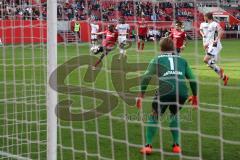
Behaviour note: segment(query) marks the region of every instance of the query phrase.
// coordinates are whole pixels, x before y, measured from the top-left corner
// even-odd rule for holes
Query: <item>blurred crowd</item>
[[[186,20],[193,21],[194,19],[194,13],[195,9],[193,8],[195,7],[193,3],[177,3],[174,7],[171,3],[167,2],[160,2],[154,3],[151,1],[122,1],[118,2],[114,1],[101,1],[101,5],[100,6],[99,1],[95,1],[95,3],[88,3],[88,7],[90,8],[86,14],[87,16],[87,14],[91,15],[93,19],[107,21],[112,21],[116,20],[116,17],[124,16],[126,20],[137,20],[141,18],[142,17],[149,21],[171,21],[175,18],[181,20]],[[77,17],[78,16],[74,17],[79,20],[82,20]],[[197,10],[197,15],[201,15],[200,14]],[[202,18],[201,16],[198,17]]]
[[[240,31],[240,24],[232,24],[232,25],[228,23],[226,23],[225,26],[225,30],[228,31]]]
[[[47,10],[46,5],[36,6],[35,6],[29,3],[29,0],[0,0],[0,19],[22,19],[26,20],[31,19],[35,20],[44,19],[46,18]]]
[[[175,3],[174,7],[173,4],[169,2],[152,2],[151,0],[147,1],[131,1],[124,0],[120,1],[88,0],[58,0],[57,15],[59,20],[85,20],[90,17],[96,20],[111,21],[116,21],[120,16],[124,16],[126,20],[137,20],[143,17],[149,21],[171,21],[176,18],[176,20],[186,21],[203,20],[203,15],[195,8],[200,5],[189,2]],[[47,13],[47,8],[46,1],[40,5],[34,4],[34,5],[29,3],[29,0],[0,0],[0,19],[31,19],[35,20],[42,19],[46,19]],[[236,8],[232,13],[234,16],[240,19],[240,11]],[[232,0],[221,0],[226,4]]]

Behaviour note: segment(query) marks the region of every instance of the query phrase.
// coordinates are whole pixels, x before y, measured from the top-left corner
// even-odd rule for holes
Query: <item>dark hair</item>
[[[112,31],[114,30],[115,26],[112,24],[111,23],[108,27],[109,30]]]
[[[204,15],[204,16],[208,18],[209,20],[213,20],[213,14],[210,12],[209,12]]]
[[[160,47],[161,51],[173,51],[174,50],[174,46],[173,42],[171,38],[162,38],[160,41]]]
[[[180,21],[176,21],[176,25],[179,25],[177,26],[182,27],[183,23]]]

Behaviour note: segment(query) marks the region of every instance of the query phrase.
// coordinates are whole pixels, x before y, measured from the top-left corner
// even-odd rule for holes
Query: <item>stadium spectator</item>
[[[240,12],[236,13],[235,17],[239,19],[240,21]]]
[[[131,32],[131,34],[130,38],[134,40],[136,39],[136,30],[133,28]]]
[[[160,30],[152,28],[154,27],[149,27],[151,28],[148,30],[148,33],[147,40],[150,41],[160,40],[161,36],[160,37],[160,33],[161,35]]]

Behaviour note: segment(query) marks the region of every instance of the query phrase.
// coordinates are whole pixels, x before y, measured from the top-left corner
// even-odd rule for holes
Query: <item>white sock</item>
[[[120,54],[124,54],[124,50],[122,49],[120,49]]]

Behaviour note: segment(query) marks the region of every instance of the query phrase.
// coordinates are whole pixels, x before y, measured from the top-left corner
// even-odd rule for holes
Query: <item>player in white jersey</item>
[[[121,57],[126,55],[126,51],[125,46],[127,43],[127,36],[130,29],[130,28],[129,24],[126,24],[124,18],[120,18],[119,22],[120,22],[116,27],[119,37],[118,35],[118,40],[120,52],[119,59],[121,59]]]
[[[223,81],[225,86],[226,85],[227,85],[229,77],[226,75],[224,73],[223,69],[221,68],[217,65],[216,64],[217,57],[220,52],[222,48],[221,42],[220,41],[223,35],[223,30],[219,24],[213,20],[213,15],[212,13],[208,13],[204,15],[205,20],[208,22],[208,28],[205,42],[204,47],[206,51],[206,54],[204,58],[204,62],[213,70],[218,74]]]
[[[205,21],[200,24],[200,33],[203,39],[203,46],[207,45],[206,39],[208,32],[208,28],[209,24],[207,23],[205,19],[204,18]]]
[[[91,50],[97,49],[98,45],[97,46],[98,39],[97,35],[95,34],[99,32],[99,26],[96,22],[92,20],[91,22],[90,20],[91,32],[91,43],[92,45]]]

